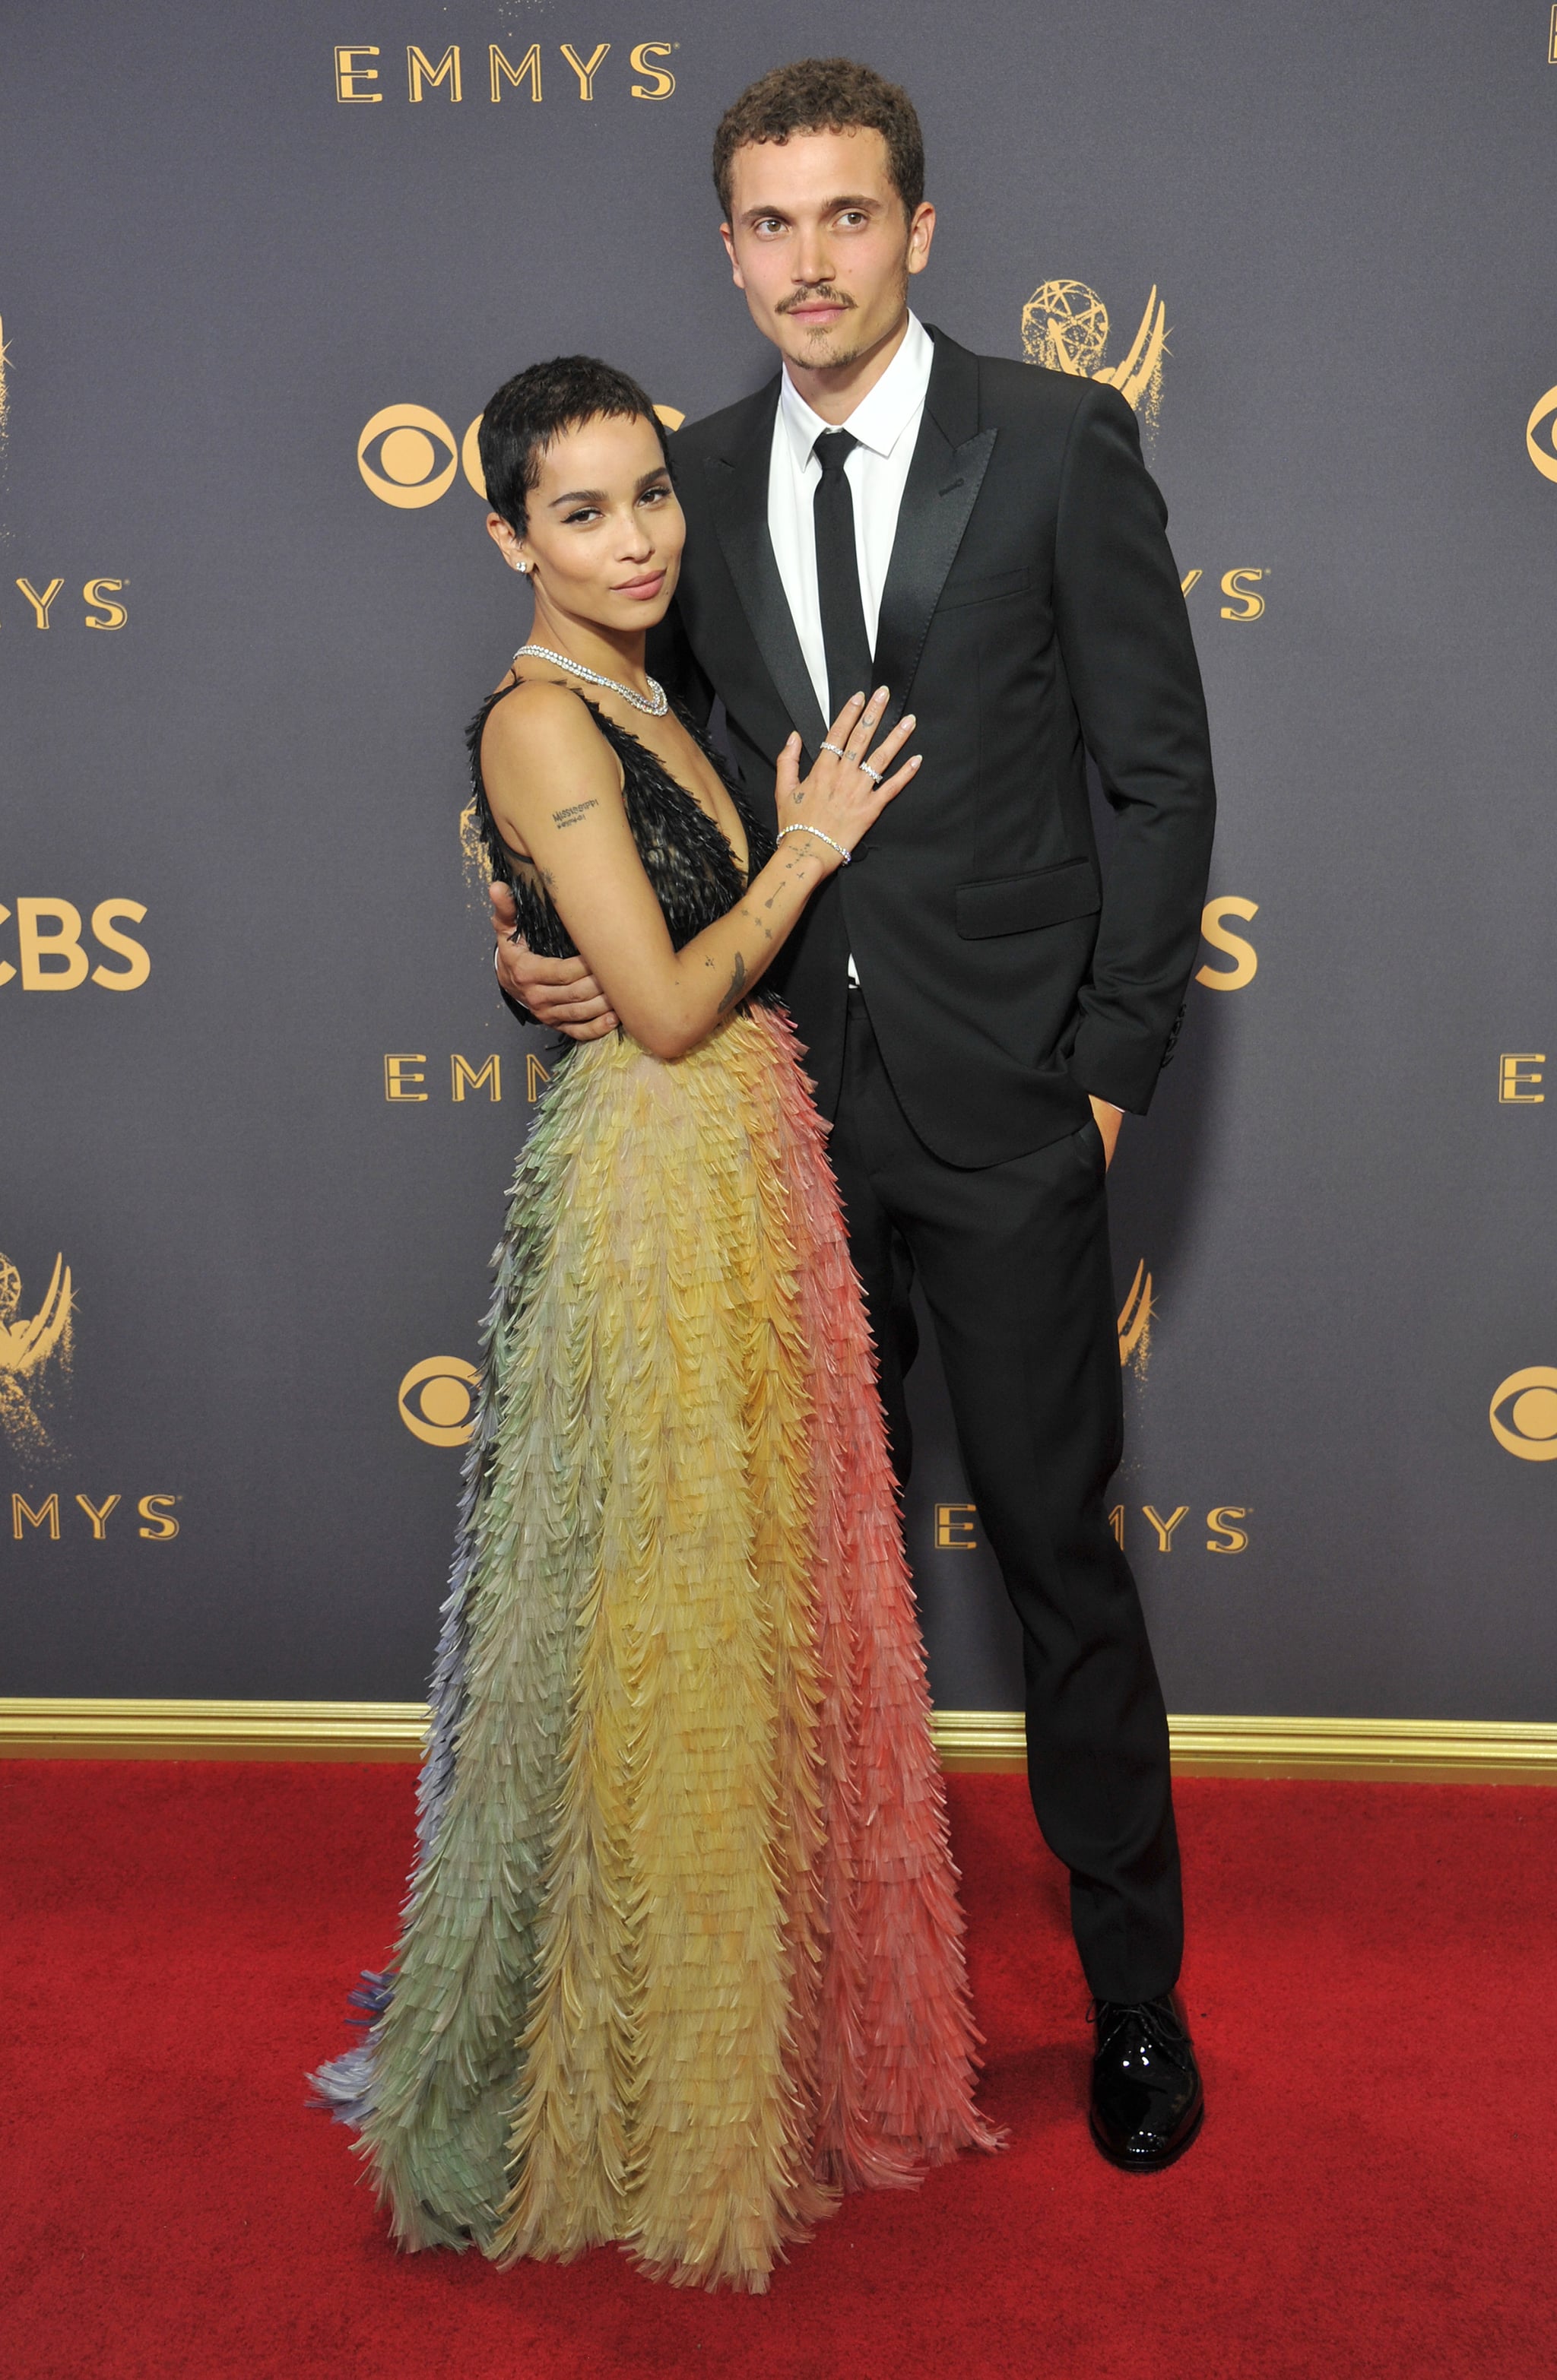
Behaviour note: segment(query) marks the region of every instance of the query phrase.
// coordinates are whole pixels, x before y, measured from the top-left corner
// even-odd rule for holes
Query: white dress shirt
[[[784,371],[770,455],[768,519],[771,540],[785,592],[822,717],[831,723],[828,675],[815,556],[814,497],[822,468],[813,451],[816,439],[832,428],[845,427],[858,443],[846,457],[845,469],[851,490],[861,602],[868,642],[875,650],[882,598],[895,537],[900,505],[919,429],[933,357],[933,343],[911,311],[903,341],[883,374],[842,424],[827,423],[810,408]],[[847,979],[858,986],[858,975],[851,953]]]
[[[918,320],[909,313],[906,336],[884,373],[842,424],[828,424],[806,403],[785,370],[775,417],[770,460],[768,515],[770,535],[778,570],[823,720],[832,718],[815,559],[814,495],[822,469],[812,450],[817,438],[831,428],[845,427],[858,443],[844,465],[852,494],[861,599],[867,638],[874,650],[882,592],[894,545],[900,504],[918,432],[933,357],[933,344]]]

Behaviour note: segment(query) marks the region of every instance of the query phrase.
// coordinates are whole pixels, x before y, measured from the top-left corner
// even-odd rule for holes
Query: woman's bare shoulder
[[[517,765],[529,769],[556,765],[600,767],[614,783],[618,774],[614,753],[598,728],[589,705],[565,686],[541,680],[512,683],[492,708],[482,734],[482,764]]]

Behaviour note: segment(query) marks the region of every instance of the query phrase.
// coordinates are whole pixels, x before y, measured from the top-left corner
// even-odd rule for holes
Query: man
[[[820,894],[786,952],[781,979],[815,1079],[881,1358],[882,1389],[900,1477],[911,1451],[902,1378],[917,1347],[909,1289],[917,1278],[933,1318],[969,1485],[1024,1630],[1029,1779],[1041,1832],[1071,1871],[1073,1927],[1095,2005],[1091,2130],[1101,2153],[1126,2169],[1157,2170],[1187,2148],[1201,2122],[1200,2080],[1176,1998],[1183,1920],[1164,1707],[1132,1575],[1106,1519],[1104,1488],[1122,1454],[1122,1402],[1103,1180],[1125,1111],[1145,1112],[1175,1033],[1198,940],[1215,807],[1203,698],[1164,514],[1125,401],[1098,382],[968,353],[908,310],[908,284],[928,263],[933,234],[918,119],[906,93],[848,60],[808,60],[769,74],[736,100],[717,130],[713,167],[734,278],[784,369],[761,393],[678,433],[675,466],[689,533],[678,598],[651,665],[704,717],[717,694],[748,795],[771,806],[776,753],[797,727],[811,759],[848,695],[882,683],[892,692],[884,728],[911,705],[923,768]],[[582,962],[544,962],[500,939],[501,981],[539,1020],[587,1038],[615,1023]],[[1101,882],[1084,773],[1089,750],[1119,822]]]

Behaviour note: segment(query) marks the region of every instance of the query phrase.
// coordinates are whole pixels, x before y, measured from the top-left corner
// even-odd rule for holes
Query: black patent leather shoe
[[[1137,2004],[1094,2001],[1091,2012],[1096,2030],[1090,2103],[1090,2131],[1097,2148],[1115,2166],[1126,2171],[1158,2172],[1173,2163],[1191,2145],[1200,2129],[1204,2109],[1202,2086],[1187,2027],[1175,1994]]]

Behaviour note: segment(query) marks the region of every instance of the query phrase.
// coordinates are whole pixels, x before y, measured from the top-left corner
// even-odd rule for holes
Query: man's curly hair
[[[773,69],[744,91],[726,111],[716,130],[712,159],[713,180],[725,219],[731,208],[731,167],[736,152],[746,145],[785,141],[795,132],[870,128],[882,133],[887,148],[889,176],[910,219],[924,197],[923,136],[917,113],[907,93],[869,67],[845,58],[806,59]]]

